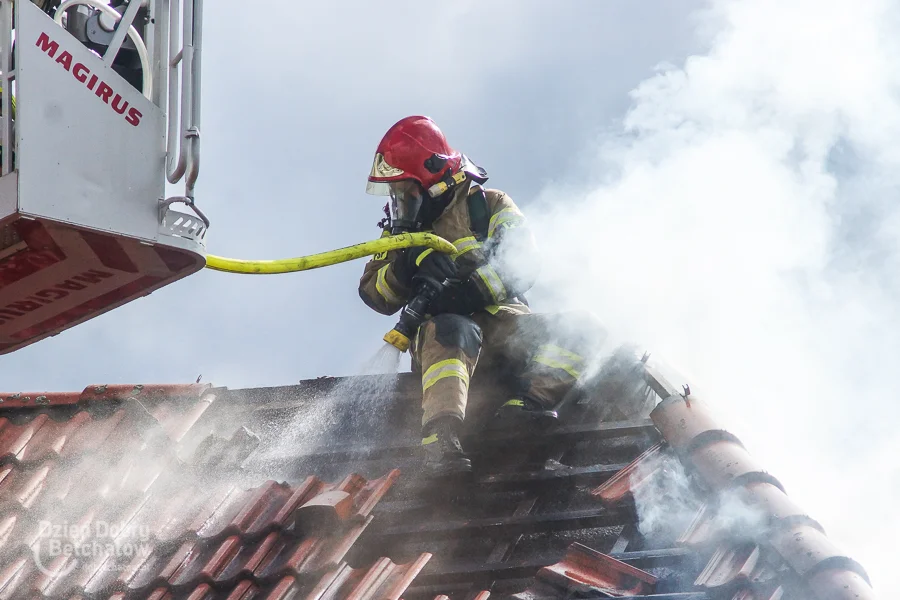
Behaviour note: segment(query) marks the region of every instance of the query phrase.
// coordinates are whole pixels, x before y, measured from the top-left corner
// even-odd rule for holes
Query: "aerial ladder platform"
[[[134,0],[111,6],[99,0],[65,0],[21,1],[0,0],[0,263],[0,354],[7,353],[65,330],[198,271],[206,265],[205,237],[210,223],[194,203],[194,189],[199,169],[200,75],[202,0]],[[166,197],[166,184],[183,182],[183,194]]]
[[[308,256],[271,260],[241,260],[207,254],[205,241],[210,222],[194,201],[200,162],[202,0],[0,0],[0,354],[12,352],[93,318],[203,269],[254,275],[289,273],[319,268],[396,249],[423,246],[452,255],[457,250],[450,242],[428,232],[389,232],[377,239]],[[167,184],[183,184],[183,192],[167,197]]]

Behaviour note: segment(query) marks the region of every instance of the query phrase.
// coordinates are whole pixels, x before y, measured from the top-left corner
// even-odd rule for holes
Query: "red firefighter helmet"
[[[421,208],[429,215],[428,197],[434,199],[470,178],[481,184],[487,180],[486,172],[450,146],[443,134],[431,118],[423,116],[409,116],[395,123],[384,136],[378,146],[366,188],[367,194],[391,196],[390,212],[393,228],[412,229],[422,217]]]
[[[375,195],[391,195],[392,182],[413,181],[419,184],[424,192],[447,177],[460,172],[463,161],[462,155],[450,146],[444,135],[432,119],[424,116],[410,116],[399,121],[388,130],[378,145],[366,189],[367,193]]]

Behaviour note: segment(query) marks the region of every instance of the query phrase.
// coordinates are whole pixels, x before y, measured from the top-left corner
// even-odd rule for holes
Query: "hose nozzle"
[[[415,335],[425,318],[429,304],[440,292],[446,284],[429,278],[416,278],[419,283],[416,294],[402,310],[398,321],[394,328],[383,337],[384,341],[404,352],[410,348],[410,339]]]
[[[393,329],[384,336],[383,340],[387,343],[401,351],[404,352],[408,350],[410,346],[410,338],[397,330],[398,329]]]

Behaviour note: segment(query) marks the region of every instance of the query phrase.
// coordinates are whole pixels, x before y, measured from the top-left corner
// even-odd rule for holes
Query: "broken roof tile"
[[[394,469],[383,477],[369,481],[354,472],[336,486],[324,484],[313,478],[304,482],[285,507],[276,518],[280,523],[290,516],[287,510],[291,505],[295,525],[300,529],[308,531],[316,531],[335,527],[340,521],[351,520],[358,522],[364,522],[374,506],[394,483],[399,475],[399,470]]]
[[[395,482],[400,474],[399,469],[394,469],[384,476],[380,478],[368,481],[356,475],[364,483],[354,495],[354,507],[356,512],[356,516],[361,519],[367,517],[371,512],[374,507],[383,497]]]
[[[676,540],[676,544],[691,547],[700,547],[705,546],[713,542],[720,537],[722,533],[717,525],[715,517],[714,510],[709,503],[704,503],[697,511],[691,522],[681,536]]]
[[[555,564],[543,568],[538,571],[536,578],[566,592],[578,594],[596,592],[618,595],[646,595],[651,593],[657,581],[655,576],[578,543],[570,545],[563,560]]]
[[[353,513],[353,499],[349,492],[338,490],[329,490],[318,494],[305,503],[295,511],[295,516],[297,527],[310,531],[327,529],[336,526],[338,522],[348,519]]]
[[[260,577],[265,577],[273,571],[273,567],[279,563],[278,570],[287,570],[298,575],[317,572],[335,567],[341,562],[352,546],[372,520],[371,517],[362,523],[351,523],[344,533],[335,532],[327,536],[318,536],[304,539],[298,543],[289,544],[285,546],[283,556],[276,557],[263,571],[257,570],[256,574]]]
[[[758,584],[770,581],[775,575],[774,571],[761,560],[761,551],[758,545],[752,544],[742,544],[740,545],[722,545],[714,552],[703,571],[697,577],[694,584],[700,588],[709,589],[747,584]]]
[[[221,468],[236,468],[260,445],[260,439],[246,427],[242,426],[228,439],[212,434],[203,439],[194,450],[189,462],[203,475],[203,471],[207,472]]]
[[[658,461],[663,448],[663,443],[657,443],[647,450],[605,482],[590,492],[595,496],[606,506],[614,506],[621,503],[633,495],[634,490],[656,474],[659,469],[663,468],[663,463]]]
[[[291,519],[293,519],[298,508],[306,504],[323,491],[332,487],[314,476],[310,476],[294,489],[290,497],[282,506],[278,513],[274,516],[273,521],[282,525],[287,525]]]

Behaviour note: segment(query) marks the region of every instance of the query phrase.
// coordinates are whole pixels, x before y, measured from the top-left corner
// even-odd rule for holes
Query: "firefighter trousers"
[[[442,415],[465,419],[469,384],[477,365],[487,368],[499,367],[511,371],[516,377],[517,395],[510,399],[530,399],[550,409],[573,387],[591,357],[597,354],[606,332],[591,316],[579,313],[533,313],[524,305],[505,305],[468,316],[449,314],[437,315],[421,325],[412,348],[413,367],[421,373],[423,394],[423,426]]]

